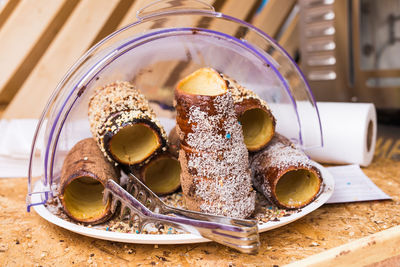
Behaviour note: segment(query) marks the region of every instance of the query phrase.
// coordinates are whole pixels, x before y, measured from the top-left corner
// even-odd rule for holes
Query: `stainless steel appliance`
[[[378,109],[385,110],[400,110],[400,0],[299,0],[300,9],[301,65],[304,72],[317,99],[321,101],[345,101],[374,102]]]

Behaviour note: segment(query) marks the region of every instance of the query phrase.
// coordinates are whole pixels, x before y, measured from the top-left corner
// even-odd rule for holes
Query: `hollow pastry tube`
[[[176,88],[175,93],[177,116],[177,132],[180,139],[180,145],[179,158],[182,170],[181,175],[181,184],[186,206],[190,209],[206,213],[241,218],[248,217],[254,211],[255,203],[255,193],[252,189],[250,173],[248,162],[248,152],[243,140],[242,130],[235,113],[232,95],[228,92],[225,80],[214,70],[207,68],[202,68],[189,75],[179,82]]]
[[[135,89],[133,85],[127,82],[114,82],[98,89],[90,99],[88,112],[91,131],[101,150],[108,159],[116,164],[139,166],[145,164],[154,156],[158,153],[167,149],[167,135],[163,128],[157,119],[153,110],[149,107],[149,103],[141,93]]]
[[[163,195],[175,192],[180,186],[180,181],[181,167],[177,157],[168,151],[157,155],[135,172],[138,176],[152,191],[158,195]]]
[[[244,141],[249,152],[255,152],[260,150],[266,146],[270,142],[274,135],[275,131],[276,120],[266,102],[252,91],[242,86],[235,80],[224,74],[220,74],[227,83],[228,89],[232,94],[235,104],[235,111],[239,121],[241,123],[244,137]]]
[[[118,183],[120,174],[113,164],[106,160],[95,142],[92,138],[87,138],[79,142],[70,150],[65,159],[62,168],[59,191],[59,197],[65,213],[71,218],[76,221],[87,224],[99,224],[109,219],[112,215],[110,208],[110,200],[105,205],[103,202],[103,193],[106,181],[111,178]]]
[[[290,141],[277,133],[270,143],[261,151],[251,156],[251,164],[253,184],[258,191],[264,194],[264,196],[279,207],[290,209],[302,208],[312,202],[316,197],[320,191],[322,180],[320,172],[311,162],[305,154],[294,146]]]
[[[131,168],[128,171],[133,173],[147,185],[152,191],[158,195],[166,195],[175,192],[180,186],[181,165],[178,159],[179,153],[179,138],[176,132],[176,126],[171,131],[168,137],[168,149],[166,152],[162,152],[153,157],[149,162],[138,168]]]

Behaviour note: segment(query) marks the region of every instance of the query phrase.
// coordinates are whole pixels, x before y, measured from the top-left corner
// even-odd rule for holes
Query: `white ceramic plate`
[[[100,239],[130,243],[153,244],[177,244],[192,243],[209,242],[210,240],[191,234],[174,234],[162,235],[140,234],[136,234],[113,232],[82,226],[64,220],[51,213],[44,205],[34,206],[35,211],[42,217],[51,223],[74,232],[84,235]],[[316,167],[320,168],[323,180],[323,184],[322,191],[316,200],[296,213],[292,214],[288,216],[279,218],[279,221],[270,221],[259,225],[259,232],[264,232],[282,226],[299,219],[315,210],[325,203],[332,195],[334,188],[334,180],[331,174],[323,167],[315,162]],[[40,201],[40,194],[32,194],[32,201],[34,203]],[[40,192],[41,183],[40,181],[35,184],[35,192]]]

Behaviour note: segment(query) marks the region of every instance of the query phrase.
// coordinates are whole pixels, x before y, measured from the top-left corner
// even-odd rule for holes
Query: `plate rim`
[[[37,214],[47,221],[60,227],[76,233],[94,238],[127,243],[148,244],[184,244],[210,242],[211,240],[192,234],[163,234],[159,235],[145,234],[140,234],[124,233],[107,231],[76,224],[65,220],[52,213],[43,205],[32,206]],[[258,225],[259,233],[265,232],[285,225],[295,221],[307,215],[320,207],[327,202],[333,193],[335,181],[333,177],[326,168],[312,160],[313,165],[320,170],[323,182],[322,190],[314,201],[305,207],[301,209],[301,211],[286,217],[279,218],[279,221],[271,221],[264,223]],[[40,192],[41,180],[39,180],[35,183],[34,192]],[[40,200],[40,194],[32,194],[31,197],[32,202]]]

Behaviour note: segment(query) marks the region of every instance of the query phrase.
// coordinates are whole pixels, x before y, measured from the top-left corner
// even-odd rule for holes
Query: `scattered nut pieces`
[[[126,218],[122,219],[116,218],[95,227],[97,229],[101,229],[105,231],[118,232],[124,233],[139,234],[164,235],[169,234],[184,234],[185,232],[176,228],[161,224],[157,224],[150,227],[145,227],[141,233],[139,229],[137,222],[131,222]],[[262,194],[257,193],[256,202],[256,210],[251,217],[259,221],[259,225],[271,221],[279,221],[279,218],[289,216],[300,211],[301,210],[290,210],[280,209],[268,202]],[[179,208],[185,208],[183,198],[182,192],[176,192],[176,193],[168,195],[162,197],[162,199],[167,205]],[[59,201],[53,201],[46,206],[48,210],[57,216],[69,222],[74,222],[66,216],[62,209],[58,209],[60,205]],[[52,199],[58,199],[57,195]],[[31,245],[28,244],[28,248],[33,246]],[[137,252],[134,249],[132,253]],[[94,226],[86,226],[90,228]],[[78,225],[84,225],[79,223],[78,223]],[[32,237],[28,234],[27,236]]]
[[[8,250],[8,246],[5,244],[0,244],[0,252],[6,252]]]

